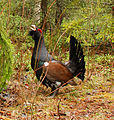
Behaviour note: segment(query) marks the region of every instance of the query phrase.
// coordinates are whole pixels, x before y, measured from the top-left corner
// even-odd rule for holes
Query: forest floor
[[[89,71],[88,73],[86,69],[85,81],[83,82],[76,78],[75,79],[78,85],[76,86],[72,86],[68,85],[60,89],[58,94],[56,97],[52,98],[47,97],[47,96],[50,92],[50,88],[47,89],[47,88],[42,85],[39,86],[39,82],[37,82],[37,80],[32,70],[30,71],[26,71],[23,69],[19,70],[17,69],[13,75],[8,85],[8,88],[1,93],[0,96],[0,120],[113,120],[114,118],[114,96],[113,77],[114,77],[112,73],[113,67],[113,60],[114,59],[110,58],[108,60],[104,59],[104,60],[99,59],[99,62],[95,62],[91,60],[90,63]]]

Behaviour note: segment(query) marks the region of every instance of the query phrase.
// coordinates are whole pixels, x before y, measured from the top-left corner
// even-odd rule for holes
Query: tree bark
[[[41,6],[41,0],[35,0],[35,4],[34,13],[34,17],[36,18],[34,18],[37,23],[40,24],[40,18]]]
[[[40,24],[41,24],[41,28],[43,26],[44,22],[46,22],[45,19],[47,13],[47,0],[43,0],[41,1],[42,18],[41,18],[41,21]],[[46,25],[45,25],[45,31],[47,27],[46,27]],[[46,24],[46,23],[45,24]]]

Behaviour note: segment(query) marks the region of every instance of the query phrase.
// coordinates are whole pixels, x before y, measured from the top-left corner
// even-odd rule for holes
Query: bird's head
[[[34,40],[39,40],[42,35],[42,30],[38,28],[34,25],[31,25],[29,33],[30,37],[31,35]]]

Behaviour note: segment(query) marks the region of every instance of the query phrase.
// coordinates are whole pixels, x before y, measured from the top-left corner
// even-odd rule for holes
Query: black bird
[[[52,92],[50,96],[53,97],[57,94],[58,90],[55,90],[59,87],[63,85],[67,82],[72,85],[76,85],[76,84],[73,79],[77,74],[79,76],[76,76],[82,80],[82,81],[84,80],[85,68],[85,63],[84,58],[83,51],[81,47],[80,42],[79,44],[75,38],[76,37],[70,36],[70,43],[69,62],[68,62],[64,64],[59,61],[55,60],[48,52],[45,46],[43,34],[41,29],[37,28],[35,25],[31,25],[31,30],[29,31],[29,35],[32,36],[32,37],[35,42],[35,43],[34,47],[31,61],[31,65],[32,69],[36,72],[36,76],[38,80],[42,81],[42,84],[46,86],[46,87],[50,87]]]

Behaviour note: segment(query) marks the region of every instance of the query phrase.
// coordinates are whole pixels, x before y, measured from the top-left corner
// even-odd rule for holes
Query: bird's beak
[[[31,25],[30,29],[34,31],[36,31],[36,26],[35,25]]]

